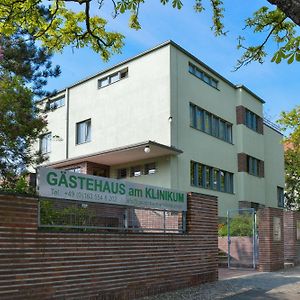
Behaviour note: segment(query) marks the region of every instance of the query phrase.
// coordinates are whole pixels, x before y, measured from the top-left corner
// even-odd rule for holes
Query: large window
[[[117,72],[102,78],[98,80],[98,87],[99,89],[105,87],[118,81],[127,77],[128,75],[128,68],[121,70]]]
[[[203,188],[229,193],[233,193],[233,173],[228,172],[220,169],[202,164],[197,162],[191,161],[190,167],[191,173],[190,172],[191,180],[191,185]]]
[[[205,72],[201,70],[193,64],[191,63],[189,63],[189,72],[209,85],[217,89],[218,87],[218,81],[211,76]]]
[[[51,152],[51,144],[52,136],[51,132],[46,134],[45,133],[42,137],[41,135],[40,142],[40,150],[42,154],[46,154]]]
[[[255,158],[248,155],[247,158],[247,172],[252,175],[254,176],[263,177],[262,175],[262,171],[261,169],[263,168],[261,160]]]
[[[91,140],[91,119],[80,122],[76,124],[76,144],[80,144],[88,142],[92,141]]]
[[[281,187],[277,187],[277,191],[278,207],[279,207],[283,208],[284,206],[284,189]]]
[[[246,108],[245,119],[245,125],[249,128],[257,132],[258,130],[258,116],[254,113],[247,109]]]
[[[225,141],[232,144],[232,124],[222,119],[217,116],[210,113],[191,103],[190,104],[190,126],[194,128],[202,131],[208,133],[208,134]]]

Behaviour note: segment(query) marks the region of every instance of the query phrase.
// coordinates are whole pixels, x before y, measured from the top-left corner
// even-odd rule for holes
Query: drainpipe
[[[66,100],[66,140],[65,138],[66,142],[66,159],[70,158],[69,157],[69,88],[66,88],[65,96]]]

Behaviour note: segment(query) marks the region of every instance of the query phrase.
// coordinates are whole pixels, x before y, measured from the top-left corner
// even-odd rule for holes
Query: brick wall
[[[130,299],[195,285],[205,282],[217,280],[217,201],[215,197],[192,193],[188,196],[187,234],[167,234],[111,233],[107,232],[99,233],[59,233],[39,231],[37,225],[37,199],[31,198],[4,195],[0,195],[0,299],[75,299]]]
[[[284,267],[284,243],[283,220],[283,213],[282,209],[268,207],[268,208],[261,209],[258,211],[259,233],[259,271],[275,271],[280,269]],[[274,223],[279,217],[280,223],[280,240],[276,240],[276,236],[278,237],[277,231],[274,227]]]
[[[295,264],[299,264],[300,262],[300,238],[299,236],[297,240],[297,222],[300,222],[300,212],[290,211],[285,211],[283,212],[284,222],[284,258],[286,262],[291,262]]]

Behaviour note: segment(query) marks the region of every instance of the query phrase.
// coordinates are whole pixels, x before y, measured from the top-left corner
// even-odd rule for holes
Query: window
[[[127,176],[127,169],[125,168],[120,168],[122,169],[118,169],[117,172],[117,178],[119,179],[128,177]]]
[[[189,73],[193,74],[195,76],[203,81],[214,88],[218,89],[218,81],[211,76],[205,72],[201,70],[191,63],[189,63]]]
[[[255,131],[258,131],[258,116],[254,113],[249,110],[246,109],[245,118],[245,125],[249,128]]]
[[[155,174],[156,172],[156,167],[155,163],[148,163],[150,164],[146,164],[145,167],[145,175]]]
[[[98,87],[99,89],[105,87],[118,81],[127,77],[128,75],[128,68],[122,70],[107,76],[102,78],[98,80]]]
[[[279,207],[283,208],[284,206],[284,191],[282,187],[277,187],[277,191],[278,207]]]
[[[203,188],[229,193],[233,193],[233,173],[228,172],[223,170],[192,161],[191,160],[190,167],[191,185]]]
[[[78,173],[81,173],[81,167],[73,167],[75,168],[70,168],[66,169],[66,171]]]
[[[248,173],[255,176],[259,176],[259,170],[260,160],[257,159],[250,156],[247,156],[247,169]]]
[[[40,142],[40,150],[42,154],[46,154],[51,152],[51,144],[52,136],[51,132],[46,134],[42,136],[41,135]]]
[[[137,177],[142,175],[142,170],[141,166],[135,166],[131,168],[131,177]]]
[[[58,98],[57,98],[47,103],[48,108],[51,110],[52,110],[56,109],[65,105],[65,96],[63,96]]]
[[[217,116],[210,113],[191,103],[190,104],[190,126],[220,139],[229,143],[232,143],[232,124],[222,119]]]
[[[90,119],[85,121],[77,123],[76,126],[76,144],[80,144],[88,142],[92,141],[91,140],[91,121]]]

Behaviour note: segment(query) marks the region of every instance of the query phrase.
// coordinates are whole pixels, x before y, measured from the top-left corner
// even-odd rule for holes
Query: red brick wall
[[[0,195],[0,299],[70,299],[75,297],[82,299],[131,299],[199,284],[205,282],[217,280],[217,201],[215,197],[197,194],[189,194],[187,220],[187,234],[167,234],[111,233],[107,232],[99,233],[55,233],[39,231],[37,225],[37,199],[4,195]]]
[[[275,271],[280,269],[284,267],[284,243],[283,220],[283,213],[282,209],[268,207],[268,208],[261,209],[258,211],[259,233],[259,271]],[[280,218],[281,222],[281,240],[279,241],[274,240],[273,235],[273,223],[274,217]]]
[[[284,213],[283,211],[284,217],[284,258],[286,262],[291,262],[295,264],[299,264],[300,262],[300,240],[297,240],[297,221],[300,221],[300,212],[290,211],[285,211]]]

